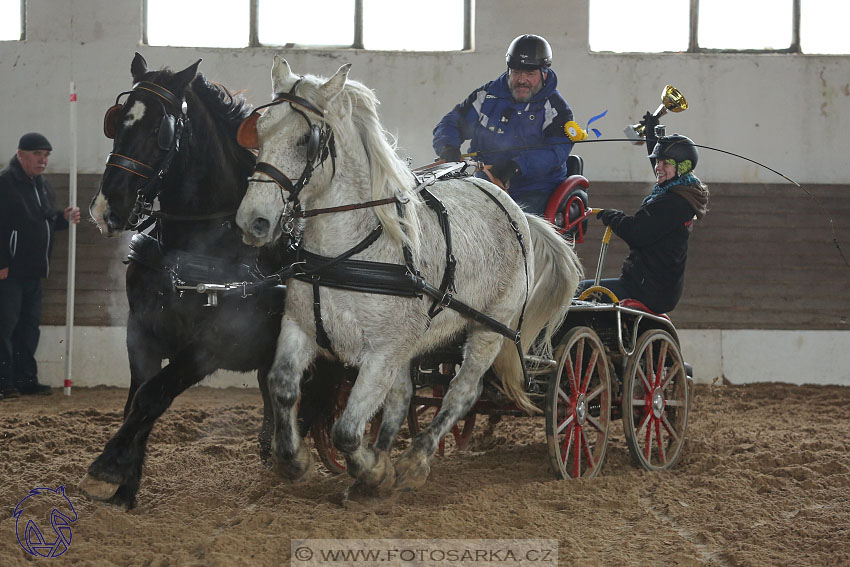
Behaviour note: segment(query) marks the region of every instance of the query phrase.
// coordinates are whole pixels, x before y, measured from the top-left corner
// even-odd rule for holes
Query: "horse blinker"
[[[321,130],[320,126],[316,124],[312,124],[307,143],[307,161],[313,162],[318,156],[321,144]]]
[[[175,117],[167,113],[161,118],[157,139],[158,145],[161,150],[167,151],[171,149],[175,136]]]
[[[258,149],[259,147],[258,135],[256,125],[261,114],[254,112],[243,121],[240,125],[237,132],[237,141],[239,145],[247,149]]]
[[[108,109],[104,115],[103,130],[106,137],[114,140],[117,129],[117,123],[118,114],[124,106],[121,104],[115,104]]]

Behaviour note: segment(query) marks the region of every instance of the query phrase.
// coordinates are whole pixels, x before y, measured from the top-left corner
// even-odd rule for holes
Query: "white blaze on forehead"
[[[135,101],[133,105],[129,110],[124,121],[124,126],[128,128],[134,124],[141,120],[144,115],[146,108],[144,104],[140,101]]]

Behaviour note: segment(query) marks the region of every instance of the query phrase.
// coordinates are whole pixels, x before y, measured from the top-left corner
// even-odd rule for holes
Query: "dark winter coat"
[[[45,278],[49,272],[49,257],[53,243],[53,235],[56,230],[68,229],[68,222],[56,207],[54,193],[45,179],[40,175],[31,180],[24,172],[16,156],[14,156],[7,167],[0,172],[0,269],[9,268],[9,278]]]
[[[657,313],[665,313],[673,310],[682,296],[689,238],[695,217],[702,218],[706,213],[709,193],[705,186],[699,184],[677,186],[640,207],[633,215],[627,215],[620,211],[606,210],[604,220],[618,237],[622,238],[630,247],[629,255],[623,263],[621,277],[633,290],[639,290],[638,297],[649,309]]]

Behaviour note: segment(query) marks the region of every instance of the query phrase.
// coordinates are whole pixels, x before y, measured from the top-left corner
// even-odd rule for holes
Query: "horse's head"
[[[186,126],[186,105],[184,93],[196,75],[200,60],[180,72],[174,73],[166,70],[149,72],[144,58],[137,52],[130,67],[134,84],[131,90],[119,94],[114,105],[107,110],[104,119],[104,134],[114,140],[113,149],[109,155],[99,191],[90,204],[89,212],[103,235],[113,236],[138,224],[140,214],[155,198],[162,178],[177,154]],[[120,99],[124,96],[128,96],[122,104]]]
[[[333,168],[320,167],[330,158],[331,163],[335,160],[334,134],[327,121],[326,109],[331,101],[341,93],[345,85],[350,65],[344,65],[327,81],[311,76],[300,77],[293,74],[288,62],[276,55],[271,73],[274,92],[274,101],[256,110],[265,109],[263,113],[255,112],[243,123],[239,133],[240,144],[259,150],[256,169],[237,213],[237,223],[243,231],[243,241],[259,247],[280,238],[282,231],[282,216],[287,203],[297,206],[310,190],[326,187],[333,175]]]

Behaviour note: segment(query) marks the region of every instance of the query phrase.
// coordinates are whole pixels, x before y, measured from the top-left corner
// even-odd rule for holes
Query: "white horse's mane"
[[[415,187],[414,176],[405,163],[396,153],[396,138],[380,124],[377,108],[380,103],[372,90],[356,80],[347,79],[341,92],[329,101],[324,101],[325,120],[338,139],[337,148],[346,148],[358,138],[368,158],[371,183],[371,199],[376,200],[396,196],[409,202],[404,206],[403,218],[399,217],[397,207],[391,205],[379,206],[374,209],[388,236],[397,242],[409,244],[414,256],[418,256],[420,237],[419,211],[422,202],[418,194],[413,191]],[[295,89],[298,95],[309,100],[322,99],[319,87],[327,80],[307,74]]]

